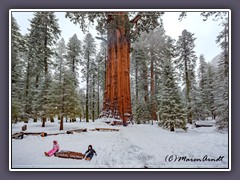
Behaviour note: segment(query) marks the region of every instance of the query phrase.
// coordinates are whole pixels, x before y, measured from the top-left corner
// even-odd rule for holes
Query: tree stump
[[[47,133],[43,132],[41,133],[41,137],[46,137],[47,135]]]
[[[27,125],[23,125],[25,126],[22,126],[22,131],[28,130],[27,129]]]
[[[54,121],[53,115],[50,115],[50,122],[53,123]]]
[[[37,122],[37,117],[35,115],[34,120],[33,122]]]

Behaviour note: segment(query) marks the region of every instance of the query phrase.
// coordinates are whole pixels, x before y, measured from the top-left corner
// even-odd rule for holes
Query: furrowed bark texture
[[[126,24],[130,22],[124,12],[119,14],[113,20],[109,14],[109,19],[108,23],[110,28],[108,30],[108,54],[106,66],[106,79],[103,111],[107,117],[119,118],[123,120],[123,124],[126,124],[128,117],[132,114],[130,92],[130,74],[129,76],[130,70],[130,42],[128,38],[128,31]]]

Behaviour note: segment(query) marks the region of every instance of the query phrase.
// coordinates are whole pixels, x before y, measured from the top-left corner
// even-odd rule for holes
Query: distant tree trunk
[[[94,81],[95,83],[95,78],[94,80],[95,77],[93,73],[93,77],[92,81],[93,79],[92,84],[92,89],[93,87],[92,92],[92,120],[94,123],[95,117],[95,109],[94,111],[95,105],[95,101],[94,103],[95,99],[95,92],[94,88],[95,84]]]
[[[135,85],[136,85],[135,89],[136,95],[135,94],[136,100],[135,99],[136,102],[134,103],[138,103],[138,92],[139,94],[138,89],[139,89],[138,84],[138,60],[136,57],[135,62]]]
[[[80,112],[79,119],[80,117],[80,123],[82,120],[82,114]]]
[[[34,120],[33,122],[37,122],[37,115],[36,117],[35,115]]]
[[[144,97],[145,102],[147,103],[149,99],[148,98],[148,77],[147,66],[146,61],[142,61],[142,66],[143,64],[142,69],[142,79],[143,83]]]
[[[75,67],[76,61],[74,57],[73,60],[72,64],[73,62],[72,67],[73,65],[72,69],[73,75],[75,79],[74,80],[74,85],[76,86],[77,85],[75,71]]]
[[[27,72],[26,77],[27,75],[26,80],[26,85],[25,94],[25,98],[27,101],[25,105],[25,112],[28,113],[29,113],[29,103],[28,99],[29,91],[29,87],[30,81],[29,83],[30,79],[30,62],[28,61],[30,61],[28,58],[27,67]]]
[[[99,63],[98,61],[98,65],[97,80],[97,117],[99,117],[100,111],[100,93],[99,90],[100,92],[100,88],[99,73]]]
[[[151,64],[150,69],[151,73],[150,82],[151,80],[150,86],[151,98],[150,96],[151,102],[151,118],[152,120],[156,120],[157,118],[156,111],[157,107],[156,109],[155,93],[155,85],[154,78],[155,80],[154,75],[154,64],[153,53],[151,50]],[[153,125],[153,122],[152,123]]]
[[[38,88],[39,84],[39,73],[37,73],[35,83],[35,87]]]
[[[43,116],[42,119],[42,127],[45,127],[46,117],[47,116]]]
[[[130,49],[129,30],[126,25],[129,21],[126,12],[118,12],[118,16],[114,18],[112,15],[108,15],[108,24],[110,28],[108,28],[108,53],[106,67],[106,73],[104,101],[103,109],[108,116],[113,117],[119,117],[123,120],[123,124],[126,125],[127,117],[125,115],[129,114],[130,116],[132,113],[130,91]]]
[[[63,114],[61,114],[60,117],[61,121],[60,119],[60,131],[63,130]]]
[[[54,122],[54,119],[52,113],[50,116],[50,121],[53,122]]]
[[[173,124],[170,124],[170,131],[175,131],[174,126]]]
[[[186,58],[184,63],[185,67],[185,71],[186,87],[186,91],[187,107],[187,117],[188,123],[192,124],[192,115],[191,106],[188,104],[191,102],[190,95],[190,84],[191,86],[189,78],[188,70],[187,66],[188,67],[187,61]]]
[[[88,52],[87,67],[87,76],[86,80],[87,78],[86,87],[86,122],[89,122],[89,118],[88,113],[89,113],[88,110],[88,102],[89,104],[88,100],[90,99],[88,99],[89,97],[88,93],[89,95],[88,90],[89,92],[88,87],[89,89],[88,85],[89,87],[88,83],[89,85],[89,60],[90,62],[89,52]]]
[[[225,41],[224,50],[224,74],[225,78],[228,78],[228,74],[229,68],[228,69],[229,64],[228,59],[229,59],[228,48],[228,36],[227,25],[225,25],[224,30],[225,34],[224,32],[224,43]]]
[[[47,52],[45,52],[44,59],[44,68],[45,76],[45,80],[46,82],[46,78],[48,73],[48,67],[47,56]],[[47,36],[45,36],[44,45],[45,49],[47,49]]]
[[[65,81],[66,81],[64,77],[63,78],[63,82],[62,95],[61,94],[62,98],[62,102],[60,116],[60,131],[63,130],[63,113],[65,110],[64,105],[65,97],[64,99],[65,89]]]
[[[72,67],[72,71],[74,74],[75,70],[75,59],[73,58],[72,64],[73,62]]]

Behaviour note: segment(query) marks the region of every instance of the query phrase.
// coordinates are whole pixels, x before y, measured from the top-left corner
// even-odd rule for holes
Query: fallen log
[[[119,131],[119,129],[105,128],[94,128],[98,131]]]
[[[87,132],[87,129],[75,129],[77,130],[73,130],[73,132],[81,133],[82,132]]]
[[[16,133],[12,135],[12,138],[15,139],[23,139],[24,133],[22,132],[18,133]]]
[[[196,128],[201,127],[211,127],[215,124],[214,123],[213,121],[197,121],[194,123]]]
[[[69,134],[73,134],[73,132],[79,133],[83,132],[87,132],[87,129],[78,129],[74,130],[69,130],[65,133]]]
[[[55,157],[63,158],[74,159],[80,159],[80,160],[84,158],[85,156],[85,155],[79,152],[67,151],[61,151],[54,154]]]
[[[111,125],[114,126],[123,125],[123,122],[118,120],[114,121],[112,121]]]
[[[52,136],[56,135],[65,134],[64,132],[62,133],[57,133],[47,134],[47,136]]]
[[[41,132],[24,132],[25,135],[41,135],[43,133]]]
[[[210,125],[204,124],[195,124],[196,128],[201,127],[212,127],[213,125],[208,124]]]

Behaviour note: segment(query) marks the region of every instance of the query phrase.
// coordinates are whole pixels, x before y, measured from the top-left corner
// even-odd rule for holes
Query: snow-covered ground
[[[64,131],[83,128],[87,128],[87,132],[68,134],[62,134],[54,136],[43,137],[39,136],[25,135],[22,140],[12,139],[12,168],[102,168],[142,168],[146,167],[151,168],[228,168],[228,132],[218,132],[215,127],[204,127],[196,128],[188,124],[187,132],[181,130],[174,132],[160,128],[155,124],[130,125],[126,127],[120,126],[111,126],[103,122],[103,120],[96,120],[98,121],[88,123],[84,122],[64,123]],[[52,140],[58,140],[61,150],[69,150],[84,153],[90,143],[98,154],[90,162],[84,160],[66,159],[54,157],[45,157],[43,152],[52,149]],[[41,128],[41,122],[34,123],[30,122],[27,125],[27,132],[40,132],[55,133],[59,132],[59,122],[55,121],[54,123],[47,122],[45,128]],[[89,131],[91,129],[104,127],[121,129],[119,131],[109,132]],[[20,132],[24,123],[12,124],[12,134],[16,132]]]

